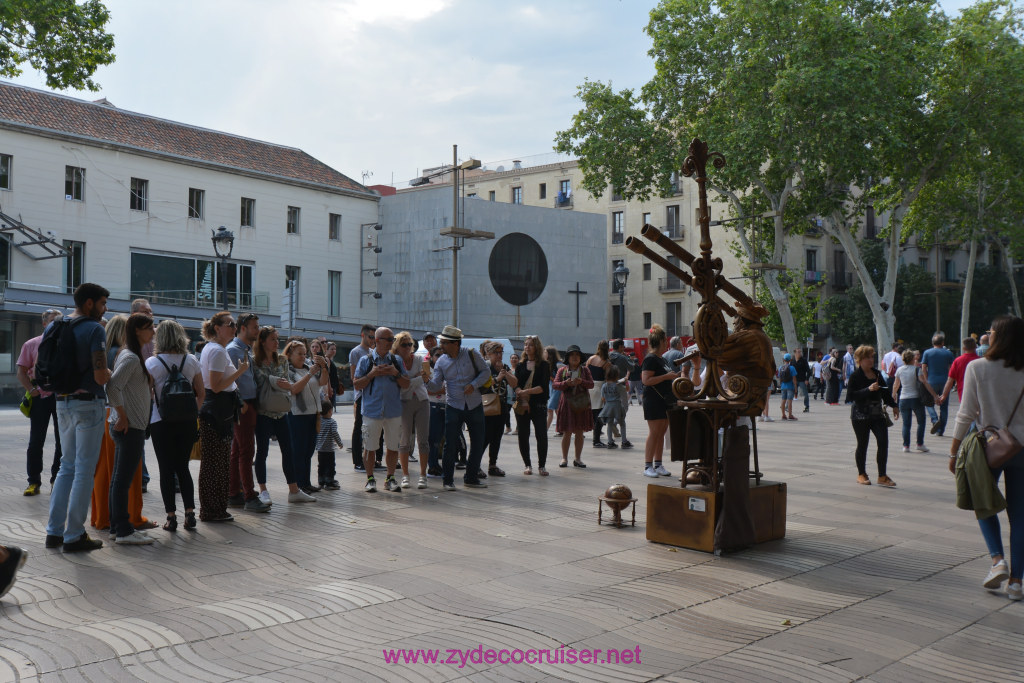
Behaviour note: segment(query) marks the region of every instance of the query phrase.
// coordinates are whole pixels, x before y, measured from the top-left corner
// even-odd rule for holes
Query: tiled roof
[[[239,170],[347,191],[372,194],[366,187],[296,148],[287,147],[117,109],[104,100],[94,103],[7,83],[0,82],[0,123],[31,126],[69,136],[91,139]]]

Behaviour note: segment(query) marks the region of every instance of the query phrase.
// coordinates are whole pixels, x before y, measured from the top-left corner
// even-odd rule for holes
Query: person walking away
[[[50,500],[45,543],[47,548],[63,547],[64,552],[90,551],[102,547],[102,541],[91,539],[85,531],[84,524],[90,503],[95,471],[104,430],[105,396],[103,387],[111,377],[106,362],[104,328],[99,322],[105,312],[109,291],[95,283],[82,283],[74,292],[75,309],[72,316],[53,321],[47,329],[56,342],[56,333],[73,340],[73,352],[61,358],[55,353],[40,366],[47,340],[46,331],[40,346],[40,357],[36,362],[37,378],[45,382],[47,375],[42,372],[52,369],[51,360],[67,370],[67,383],[53,389],[57,395],[57,421],[62,443],[62,459]]]
[[[921,380],[919,368],[913,364],[913,351],[904,351],[905,360],[898,368],[893,382],[892,397],[897,400],[902,419],[903,453],[910,453],[911,417],[917,417],[917,433],[916,445],[918,452],[926,452],[930,450],[924,445],[925,419],[925,413],[921,395],[926,392],[933,392],[932,388],[925,382]]]
[[[243,403],[233,435],[230,458],[228,506],[239,507],[251,512],[269,512],[270,505],[260,501],[254,485],[253,470],[255,451],[255,433],[258,414],[256,381],[252,365],[252,347],[259,333],[259,318],[255,314],[247,313],[239,316],[235,338],[226,347],[229,358],[237,367],[245,358],[250,367],[249,371],[239,375],[236,381],[239,397]]]
[[[672,476],[662,463],[665,434],[668,428],[667,409],[676,403],[671,390],[671,382],[680,376],[680,372],[669,368],[662,357],[668,348],[668,340],[664,329],[658,323],[650,328],[648,353],[641,364],[641,376],[644,387],[643,396],[644,419],[648,422],[649,433],[645,448],[645,459],[644,476],[655,478],[662,476]]]
[[[335,445],[339,448],[344,447],[337,429],[337,424],[333,417],[334,408],[330,400],[323,400],[321,404],[320,421],[320,429],[317,435],[315,446],[318,456],[318,472],[320,485],[325,490],[340,490],[340,484],[334,477],[336,469],[335,458]]]
[[[942,405],[948,405],[948,398],[952,389],[956,388],[958,395],[958,399],[962,400],[964,379],[967,365],[981,357],[976,351],[977,343],[972,336],[962,339],[962,353],[951,364],[947,380],[942,390],[940,398],[936,399]]]
[[[188,338],[183,327],[174,320],[164,320],[156,329],[154,353],[146,362],[146,368],[152,379],[155,400],[151,410],[150,425],[153,446],[160,472],[160,491],[167,519],[162,529],[173,532],[177,527],[175,480],[180,490],[185,515],[184,528],[191,531],[196,528],[194,484],[189,465],[192,448],[198,438],[197,415],[206,395],[199,361],[188,352]],[[170,408],[162,398],[165,386],[174,368],[190,384],[194,395],[195,411],[183,420],[169,414],[165,420],[161,411],[169,413]]]
[[[825,401],[827,405],[834,406],[838,405],[841,392],[842,364],[838,356],[838,351],[835,349],[831,349],[822,366],[822,375],[826,382]]]
[[[953,472],[956,455],[972,424],[1006,428],[1018,443],[1024,442],[1024,320],[1018,317],[1006,315],[995,319],[988,334],[989,347],[983,359],[967,364],[964,376],[964,391],[955,421],[948,468]],[[982,586],[995,591],[1007,580],[1006,593],[1010,600],[1021,600],[1024,596],[1022,581],[1024,574],[1024,449],[1021,449],[1002,466],[991,470],[996,485],[1003,476],[1007,515],[1010,527],[1010,562],[1007,566],[998,514],[977,520],[993,564]]]
[[[780,411],[782,420],[796,420],[792,413],[792,406],[795,393],[797,371],[793,364],[793,356],[787,352],[783,357],[783,362],[778,371],[778,378],[780,383],[781,395],[781,402]],[[789,414],[787,417],[787,410]]]
[[[949,371],[954,359],[952,352],[945,348],[945,335],[938,331],[932,338],[932,347],[923,353],[921,359],[922,378],[932,387],[934,394],[939,395],[943,394]],[[931,433],[942,436],[948,420],[948,404],[944,402],[937,402],[934,406],[925,405],[932,423]]]
[[[874,434],[877,448],[876,455],[876,462],[878,473],[877,484],[891,489],[897,485],[887,474],[888,425],[884,413],[886,404],[891,408],[895,419],[899,419],[899,411],[895,400],[884,384],[881,375],[874,369],[875,357],[874,347],[862,344],[855,352],[855,357],[858,367],[850,377],[847,387],[846,402],[851,404],[851,422],[857,441],[855,460],[858,471],[858,484],[870,485],[871,481],[866,472],[866,456],[870,434]]]
[[[238,367],[233,364],[225,348],[235,336],[236,323],[229,312],[223,310],[204,322],[202,332],[206,342],[200,360],[205,392],[204,403],[200,411],[200,439],[201,461],[199,479],[200,520],[207,522],[226,522],[234,520],[227,510],[231,444],[238,411],[237,377],[249,371],[248,360],[244,357]]]
[[[42,334],[30,339],[23,344],[17,362],[17,380],[32,398],[31,408],[29,412],[30,432],[26,458],[28,485],[23,494],[26,497],[40,494],[44,447],[51,417],[54,423],[54,453],[51,468],[50,484],[52,489],[60,465],[61,453],[61,445],[56,413],[56,399],[53,393],[42,390],[35,384],[34,373],[39,345],[42,339]],[[54,309],[49,309],[41,314],[43,330],[55,319],[62,316],[61,312]]]
[[[385,442],[387,475],[385,482],[385,490],[400,493],[401,487],[394,477],[398,460],[402,423],[401,390],[410,387],[410,381],[401,363],[391,352],[395,338],[392,331],[385,327],[378,327],[374,334],[374,347],[369,354],[361,359],[355,371],[356,387],[362,391],[363,444],[366,455],[364,461],[367,478],[365,492],[376,492],[376,482],[373,473],[377,458],[376,447],[371,450],[369,446],[378,444],[382,434]],[[448,432],[448,438],[457,438],[457,433]],[[421,376],[422,370],[417,370],[416,376]]]
[[[632,447],[626,436],[625,418],[626,410],[623,401],[623,387],[620,381],[620,375],[618,367],[613,363],[607,368],[605,383],[602,389],[602,408],[600,416],[609,427],[610,432],[613,425],[617,427],[622,441],[622,448],[627,449]],[[609,437],[608,448],[616,447],[610,435]],[[628,402],[628,392],[625,397]]]
[[[796,348],[792,350],[793,360],[793,367],[796,369],[794,399],[802,395],[804,404],[803,413],[809,413],[809,381],[811,377],[811,370],[807,359],[803,357],[803,352],[801,348]]]
[[[552,386],[562,394],[557,412],[558,431],[562,433],[562,459],[559,467],[567,467],[570,442],[575,435],[574,467],[581,468],[587,467],[581,460],[583,445],[584,433],[594,428],[592,405],[589,395],[594,383],[590,373],[590,367],[583,364],[582,353],[578,346],[572,344],[567,350],[565,358],[566,365],[558,370]]]
[[[600,340],[595,352],[586,362],[587,369],[592,378],[593,386],[589,391],[592,413],[593,433],[593,448],[606,448],[606,444],[602,440],[602,422],[598,416],[601,410],[602,402],[601,388],[604,384],[606,369],[609,364],[609,345],[607,340]]]
[[[134,474],[140,465],[145,437],[150,422],[152,399],[151,379],[142,358],[142,348],[152,342],[154,335],[153,318],[143,313],[132,313],[126,324],[124,345],[118,354],[113,372],[106,386],[108,401],[111,407],[109,432],[115,444],[115,460],[109,495],[109,516],[111,533],[118,545],[142,545],[154,543],[154,538],[134,528],[130,522],[128,508],[128,494]]]
[[[500,342],[488,342],[486,349],[488,369],[492,380],[482,391],[484,401],[493,400],[498,406],[497,413],[492,407],[489,415],[485,404],[485,434],[489,465],[487,474],[491,476],[503,477],[507,474],[498,466],[497,461],[505,423],[510,409],[506,400],[510,388],[516,387],[516,379],[510,368],[502,363],[503,346]],[[495,395],[495,399],[485,398],[491,394]]]
[[[548,447],[547,428],[550,424],[550,418],[547,414],[550,401],[548,394],[550,383],[551,366],[546,358],[557,357],[557,350],[553,355],[544,349],[538,336],[532,335],[526,337],[522,357],[515,374],[517,385],[515,389],[516,401],[514,408],[516,415],[518,443],[521,457],[524,463],[524,475],[533,475],[530,448],[530,431],[532,426],[535,435],[537,452],[538,474],[547,477],[546,462]]]

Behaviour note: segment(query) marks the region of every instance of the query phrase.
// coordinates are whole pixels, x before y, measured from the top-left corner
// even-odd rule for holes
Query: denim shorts
[[[793,400],[794,396],[794,388],[782,388],[781,391],[782,400]]]

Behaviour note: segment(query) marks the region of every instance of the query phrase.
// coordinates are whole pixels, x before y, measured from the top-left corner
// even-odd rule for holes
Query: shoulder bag
[[[1018,398],[1013,411],[1007,421],[1007,426],[1001,429],[993,426],[987,426],[978,431],[982,438],[987,462],[990,468],[1001,468],[1024,447],[1013,435],[1008,428],[1024,396],[1024,388]]]
[[[277,387],[273,374],[268,374],[266,382],[258,385],[258,406],[261,411],[276,413],[288,413],[291,409],[291,400],[289,392]]]
[[[523,393],[517,396],[513,409],[517,415],[525,415],[529,412],[530,408],[529,404],[530,400],[530,395],[526,394],[525,392],[532,388],[532,382],[534,378],[537,362],[535,362],[534,368],[530,373],[526,383],[523,388]]]
[[[580,414],[591,410],[591,399],[588,391],[577,386],[563,392],[563,395],[573,413]],[[566,377],[570,372],[567,367],[563,367],[558,373],[564,373],[562,381],[566,381]],[[582,377],[582,366],[580,366],[580,372]]]

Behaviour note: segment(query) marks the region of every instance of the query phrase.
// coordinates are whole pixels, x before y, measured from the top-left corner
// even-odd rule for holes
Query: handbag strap
[[[1008,428],[1013,419],[1022,399],[1024,399],[1024,389],[1023,387],[1021,393],[1019,396],[1013,410],[1010,415],[1007,421],[1006,428]]]

